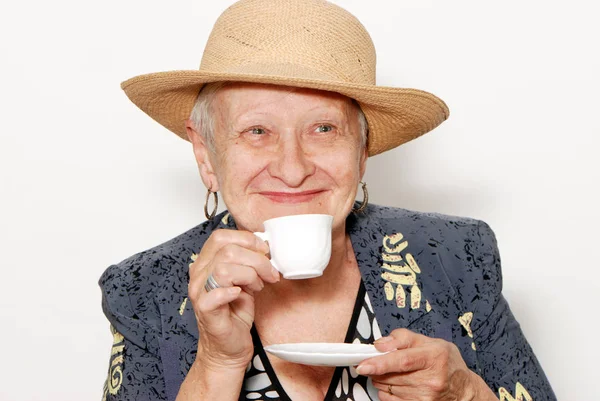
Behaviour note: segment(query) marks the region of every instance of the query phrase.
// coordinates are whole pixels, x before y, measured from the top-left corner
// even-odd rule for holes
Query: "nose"
[[[304,151],[299,137],[295,135],[287,135],[285,138],[281,136],[276,152],[274,160],[269,165],[268,171],[271,176],[280,180],[289,187],[297,188],[301,186],[306,179],[315,173],[315,165],[308,154]]]

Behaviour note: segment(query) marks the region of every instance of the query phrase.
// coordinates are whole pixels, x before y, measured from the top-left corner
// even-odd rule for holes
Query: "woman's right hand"
[[[248,231],[219,229],[213,232],[204,245],[195,262],[190,266],[189,275],[188,297],[193,306],[199,330],[198,352],[196,358],[205,368],[216,369],[245,369],[253,356],[253,343],[250,330],[254,321],[254,293],[263,289],[265,282],[274,283],[279,281],[279,273],[275,270],[266,255],[270,252],[267,243]],[[208,292],[204,289],[207,278],[211,275],[220,287]]]

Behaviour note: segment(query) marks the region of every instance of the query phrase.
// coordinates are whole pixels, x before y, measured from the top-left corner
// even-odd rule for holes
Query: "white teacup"
[[[322,275],[324,270],[328,264],[331,256],[331,244],[333,216],[321,214],[304,214],[286,216],[270,219],[264,222],[265,232],[256,232],[255,235],[269,243],[272,265],[287,279],[302,279],[318,277]]]

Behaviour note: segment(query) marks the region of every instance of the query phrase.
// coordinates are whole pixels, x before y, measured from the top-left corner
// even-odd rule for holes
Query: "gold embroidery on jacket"
[[[115,395],[117,394],[121,387],[123,379],[123,370],[122,372],[124,353],[124,338],[111,324],[110,328],[113,335],[113,344],[111,350],[110,364],[107,378],[104,385],[104,390],[103,401],[107,399],[108,394]]]
[[[517,382],[516,385],[515,398],[503,387],[499,388],[499,393],[500,401],[533,401],[533,399],[526,389],[525,389],[521,383]]]
[[[396,233],[384,237],[382,258],[384,262],[382,266],[384,272],[380,275],[386,282],[384,286],[385,297],[389,301],[395,300],[397,308],[405,308],[407,303],[405,286],[410,288],[410,309],[417,309],[421,307],[421,302],[422,294],[417,282],[417,274],[421,274],[421,270],[418,265],[412,254],[406,251],[408,246],[408,241],[403,239],[403,233]]]
[[[473,318],[473,312],[467,312],[458,318],[458,320],[462,326],[467,332],[468,335],[472,340],[474,337],[471,327],[471,323]],[[471,345],[472,350],[476,350],[476,346],[474,340]]]
[[[182,316],[184,312],[187,302],[187,296],[180,305],[179,310],[179,314]],[[191,267],[198,257],[198,254],[192,253],[190,257],[190,258],[192,262],[190,264],[189,262],[189,267],[191,270]]]
[[[189,263],[189,264],[190,269],[192,265],[196,260],[198,256],[197,254],[193,253],[192,254],[190,257],[190,258],[192,261],[192,263]]]
[[[183,315],[187,302],[188,298],[186,297],[181,304],[179,308],[179,314],[182,315]]]
[[[179,314],[182,315],[183,315],[187,302],[187,297],[185,297],[179,308]],[[192,253],[190,257],[190,258],[192,262],[190,263],[189,264],[189,269],[197,259],[198,258],[198,254]]]

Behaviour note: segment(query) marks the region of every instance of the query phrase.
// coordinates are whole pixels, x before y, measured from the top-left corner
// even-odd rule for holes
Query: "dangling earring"
[[[362,186],[363,196],[363,200],[359,208],[355,209],[353,207],[352,212],[359,214],[357,213],[363,213],[366,208],[368,204],[368,194],[367,185],[365,182],[359,181]]]
[[[210,220],[214,218],[217,212],[218,206],[218,196],[217,192],[212,192],[211,189],[212,187],[207,190],[207,193],[204,208],[204,212],[207,219]],[[214,207],[210,215],[208,212],[208,204],[211,193],[213,196],[214,203]]]

